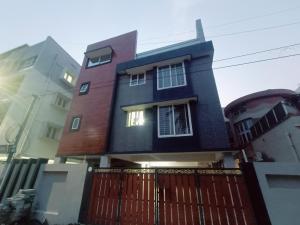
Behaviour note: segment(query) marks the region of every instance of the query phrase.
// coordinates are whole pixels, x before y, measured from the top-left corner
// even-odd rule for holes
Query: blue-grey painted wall
[[[229,148],[227,133],[223,117],[217,90],[212,69],[213,51],[212,41],[203,43],[181,48],[167,52],[161,53],[119,64],[117,68],[118,76],[118,81],[115,93],[115,103],[112,115],[112,125],[109,152],[163,152],[225,150]],[[190,102],[193,132],[193,136],[164,138],[158,138],[157,129],[157,107],[155,106],[146,110],[146,122],[144,126],[138,127],[126,127],[127,113],[121,109],[122,106],[137,105],[144,103],[156,102],[197,96],[197,101]],[[130,75],[124,74],[124,70],[182,56],[191,55],[191,61],[185,61],[185,66],[187,82],[187,86],[162,90],[157,90],[156,81],[156,67],[147,72],[147,80],[145,85],[129,87]]]
[[[126,126],[127,118],[127,113],[120,108],[125,105],[131,105],[138,104],[142,102],[148,102],[152,101],[153,91],[153,84],[152,73],[148,72],[146,76],[146,84],[142,85],[134,86],[129,86],[130,80],[130,75],[125,75],[119,76],[115,96],[115,103],[112,120],[112,124],[110,140],[110,151],[115,152],[143,151],[152,151],[152,142],[153,116],[152,109],[147,109],[145,112],[145,121],[144,126],[128,127]]]

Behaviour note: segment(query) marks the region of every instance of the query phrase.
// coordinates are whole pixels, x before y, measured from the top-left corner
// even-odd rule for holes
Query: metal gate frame
[[[93,170],[86,184],[89,196],[86,206],[85,212],[81,216],[81,222],[86,222],[90,224],[107,224],[111,225],[136,224],[158,225],[162,224],[166,225],[171,224],[186,224],[190,225],[194,224],[207,225],[223,225],[227,221],[226,225],[230,224],[239,225],[255,225],[256,223],[251,202],[249,198],[248,192],[241,169],[185,168],[147,168],[143,169],[123,168],[102,168]],[[170,194],[174,183],[180,176],[179,187],[183,190],[187,188],[190,196],[189,202],[187,204],[184,193],[180,198],[178,192],[178,184],[175,182],[177,203],[167,200],[166,193]],[[216,184],[223,185],[227,182],[229,187],[235,184],[234,190],[238,191],[241,186],[244,193],[242,201],[240,192],[238,198],[230,193],[230,197],[228,197],[230,190],[225,197],[219,195],[216,189],[221,190]],[[177,208],[177,218],[174,219],[170,214],[166,213],[168,208],[172,215],[172,209],[173,203]],[[227,206],[226,202],[222,203],[217,201],[217,196],[227,200],[231,198],[232,204]],[[142,194],[145,194],[145,181],[148,185],[147,190],[148,197],[147,202]],[[128,217],[126,213],[126,204],[131,204],[131,210]],[[145,204],[147,204],[147,215],[139,214],[140,210],[145,210]],[[132,208],[133,202],[137,203],[136,210],[132,215]],[[191,216],[186,215],[186,207],[190,207],[191,212]],[[210,194],[215,196],[215,200],[210,199]],[[196,198],[196,202],[192,202],[192,195]],[[143,191],[139,190],[141,183],[143,186]],[[97,217],[99,210],[101,211],[101,216]],[[153,194],[153,202],[149,197]],[[167,221],[167,217],[170,217],[171,222]],[[101,202],[101,209],[99,209],[99,202]],[[240,204],[235,209],[235,204]],[[135,199],[131,194],[135,193]],[[130,197],[126,196],[129,191]],[[106,182],[102,184],[96,182]],[[204,193],[204,187],[207,193]],[[132,192],[133,188],[136,192]],[[153,204],[153,208],[149,206]]]

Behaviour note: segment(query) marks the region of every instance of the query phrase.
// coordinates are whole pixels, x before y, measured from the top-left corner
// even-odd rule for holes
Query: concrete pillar
[[[223,157],[224,167],[227,168],[235,168],[235,163],[234,158],[232,154],[233,153],[227,152],[229,153],[223,153]]]
[[[197,19],[199,20],[196,20],[196,29],[197,39],[202,40],[200,41],[205,42],[205,38],[203,29],[201,19]]]
[[[110,156],[109,156],[104,155],[100,157],[100,166],[98,167],[103,168],[109,168],[111,165],[111,160]]]

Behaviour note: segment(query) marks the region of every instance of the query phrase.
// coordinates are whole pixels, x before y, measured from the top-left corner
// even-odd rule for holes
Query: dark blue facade
[[[215,82],[212,69],[213,51],[212,41],[203,43],[198,43],[168,51],[129,61],[118,65],[117,70],[118,81],[115,90],[115,94],[110,137],[109,153],[148,153],[171,152],[187,152],[229,150],[228,138]],[[193,136],[158,137],[158,124],[157,105],[162,102],[168,102],[181,101],[185,98],[190,107]],[[157,65],[163,66],[164,62],[180,58],[184,64],[186,79],[186,86],[157,90]],[[126,109],[131,107],[133,109],[145,108],[145,126],[126,127],[127,114]],[[132,69],[139,71],[139,68],[147,68],[146,84],[137,86],[129,86],[130,76],[126,73]]]

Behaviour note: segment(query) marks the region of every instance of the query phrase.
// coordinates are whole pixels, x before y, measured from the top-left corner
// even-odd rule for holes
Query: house
[[[200,166],[212,166],[219,162],[233,166],[232,154],[229,149],[228,138],[212,69],[212,64],[214,49],[211,41],[205,41],[200,20],[196,22],[197,32],[197,38],[176,44],[145,52],[136,54],[137,35],[136,31],[93,44],[88,46],[70,110],[64,130],[57,155],[66,158],[93,160],[98,161],[101,155],[100,166],[104,167],[115,166],[109,161],[117,159],[127,162],[135,162],[150,166],[152,161],[165,162],[173,162],[172,166]]]
[[[80,68],[79,64],[49,36],[46,40],[31,46],[26,44],[4,53],[0,54],[0,131],[1,159],[5,161],[7,154],[6,147],[14,143],[18,138],[18,143],[15,155],[16,158],[45,158],[54,159],[57,151],[59,141],[65,121],[67,113],[71,103],[73,88],[76,83]]]
[[[300,115],[299,94],[293,91],[285,89],[271,89],[244,96],[230,103],[225,109],[225,115],[229,120],[234,139],[232,148],[246,149],[248,156],[254,160],[261,161],[294,162],[300,162],[300,131],[299,127],[300,121]]]

